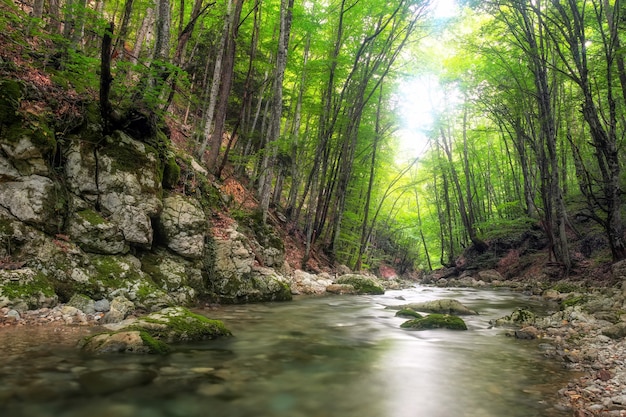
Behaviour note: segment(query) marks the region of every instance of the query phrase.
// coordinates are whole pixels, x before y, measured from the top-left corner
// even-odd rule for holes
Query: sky
[[[427,74],[407,79],[401,83],[398,95],[399,103],[399,111],[402,123],[399,135],[403,157],[411,159],[421,155],[428,149],[428,139],[426,134],[432,127],[436,113],[442,110],[445,104],[445,98],[436,74]],[[455,0],[433,0],[431,7],[435,18],[444,19],[456,16],[459,11]]]

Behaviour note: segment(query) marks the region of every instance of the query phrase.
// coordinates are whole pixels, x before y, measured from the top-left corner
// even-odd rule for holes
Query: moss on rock
[[[0,82],[0,125],[11,125],[19,119],[18,111],[21,100],[23,96],[23,85],[18,81],[6,79],[2,79]]]
[[[443,328],[454,330],[467,330],[467,327],[465,323],[460,317],[446,314],[431,314],[425,317],[413,319],[402,323],[400,327],[418,330],[423,330]]]
[[[585,295],[581,294],[572,294],[560,302],[560,305],[562,309],[566,309],[567,307],[571,307],[584,304],[588,299],[589,298]]]
[[[153,338],[164,341],[168,343],[178,342],[195,341],[207,339],[212,339],[221,336],[230,336],[231,333],[220,320],[213,320],[201,315],[194,313],[183,307],[171,307],[141,318],[131,325],[132,328],[148,333]]]
[[[410,308],[402,308],[402,309],[397,312],[396,312],[395,316],[398,317],[405,317],[405,318],[409,317],[416,318],[423,318],[424,316],[414,310]]]
[[[58,298],[52,285],[44,273],[27,268],[16,270],[0,270],[0,301],[5,300],[6,305],[16,306],[21,304],[30,309],[35,309],[43,307],[50,307],[57,303]]]
[[[172,351],[170,343],[190,342],[232,335],[220,320],[213,320],[201,315],[192,312],[182,307],[170,307],[135,320],[122,328],[117,327],[114,331],[102,333],[85,338],[78,345],[85,351],[93,353],[145,353],[166,354]]]
[[[145,346],[147,346],[149,350],[149,353],[159,354],[163,355],[167,354],[171,352],[171,347],[166,343],[151,336],[148,332],[140,331],[140,336]]]
[[[336,283],[341,284],[348,284],[353,286],[358,294],[384,294],[385,291],[382,285],[372,278],[360,275],[352,274],[347,274],[340,277],[336,280]]]
[[[168,189],[172,189],[177,185],[180,178],[181,173],[181,169],[179,165],[178,165],[174,156],[171,156],[165,160],[163,171],[163,178],[162,182],[163,188]]]

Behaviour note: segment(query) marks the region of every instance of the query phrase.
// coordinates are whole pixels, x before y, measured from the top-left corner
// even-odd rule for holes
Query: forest
[[[531,0],[459,1],[451,14],[439,15],[437,0],[341,0],[296,2],[292,0],[3,0],[0,35],[6,48],[0,67],[8,68],[18,61],[31,61],[76,99],[33,110],[58,118],[55,135],[62,136],[76,125],[75,109],[97,101],[105,133],[129,122],[128,113],[165,125],[174,144],[204,163],[217,182],[236,177],[258,198],[261,217],[279,216],[305,244],[304,265],[313,249],[356,270],[374,268],[386,262],[402,272],[451,266],[467,247],[483,253],[492,239],[538,226],[549,242],[550,261],[566,272],[596,247],[605,247],[609,262],[626,258],[623,211],[626,80],[625,48],[621,45],[626,28],[626,6],[620,0]],[[583,239],[588,232],[588,251],[571,245],[571,239]],[[426,123],[416,123],[422,118],[416,103],[427,104]]]

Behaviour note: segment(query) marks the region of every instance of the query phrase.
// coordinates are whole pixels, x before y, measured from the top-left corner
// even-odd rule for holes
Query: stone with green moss
[[[124,353],[147,354],[168,354],[171,350],[170,346],[163,342],[152,337],[149,333],[138,330],[126,329],[118,331],[101,333],[85,338],[79,342],[79,347],[85,352],[96,354]]]
[[[452,315],[442,314],[431,314],[425,317],[412,319],[401,324],[400,328],[422,330],[437,329],[441,328],[455,330],[467,330],[467,327],[465,323],[460,317]]]
[[[185,342],[212,339],[222,336],[230,336],[231,332],[224,326],[223,322],[217,320],[213,320],[201,315],[194,313],[183,307],[169,307],[158,312],[152,313],[139,319],[130,325],[131,328],[146,332],[156,339],[164,341],[168,343]]]
[[[402,317],[406,318],[410,317],[415,318],[423,318],[424,316],[414,310],[410,308],[403,308],[396,312],[395,316],[398,317]]]
[[[174,156],[169,156],[165,161],[163,171],[163,179],[162,183],[164,189],[172,189],[177,185],[180,178],[181,173],[181,169],[179,165],[178,165]]]
[[[562,309],[566,309],[567,307],[571,307],[584,304],[588,300],[588,296],[583,294],[577,294],[572,293],[568,297],[561,301],[560,305]]]
[[[145,353],[168,354],[172,349],[169,344],[174,343],[190,342],[232,335],[220,320],[213,320],[201,315],[194,313],[183,307],[170,307],[134,320],[116,324],[104,325],[113,330],[85,338],[78,344],[84,351],[97,354],[108,353]]]
[[[468,308],[457,300],[453,299],[438,299],[417,303],[413,303],[400,306],[391,306],[386,308],[392,309],[405,308],[410,308],[414,310],[432,313],[459,315],[459,316],[466,315],[476,315],[477,312]]]
[[[36,309],[44,307],[52,307],[57,304],[58,298],[51,283],[43,273],[29,268],[23,268],[15,270],[0,270],[0,307],[7,306],[18,309]]]
[[[526,309],[518,308],[509,315],[495,320],[491,320],[489,323],[496,327],[501,326],[520,326],[518,327],[534,325],[537,319],[536,314]]]
[[[361,275],[355,274],[347,274],[341,276],[334,281],[338,284],[348,284],[353,286],[358,294],[384,294],[385,291],[383,286],[379,282],[373,278]]]
[[[18,111],[23,94],[23,85],[18,81],[7,79],[0,79],[0,125],[10,125],[16,122],[19,118]]]

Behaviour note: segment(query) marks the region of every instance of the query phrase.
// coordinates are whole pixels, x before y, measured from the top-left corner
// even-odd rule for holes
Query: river
[[[504,316],[520,305],[541,310],[541,304],[520,294],[501,290],[449,289],[417,287],[376,296],[335,296],[299,298],[292,302],[226,306],[198,311],[212,318],[221,319],[233,333],[233,337],[179,346],[169,356],[144,356],[120,355],[93,357],[78,354],[73,342],[81,331],[15,327],[0,329],[0,416],[13,417],[382,417],[556,417],[569,415],[552,407],[556,400],[555,392],[573,376],[557,364],[543,357],[538,341],[515,340],[504,336],[504,329],[490,329],[488,320]],[[465,318],[469,331],[430,330],[412,331],[398,328],[404,320],[386,306],[437,299],[454,298],[481,314]]]

